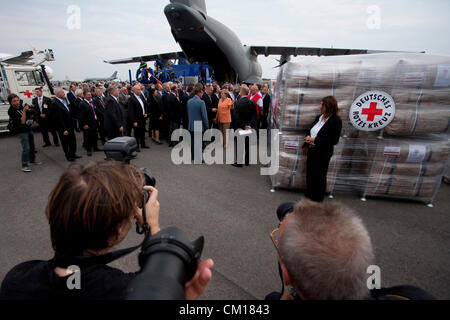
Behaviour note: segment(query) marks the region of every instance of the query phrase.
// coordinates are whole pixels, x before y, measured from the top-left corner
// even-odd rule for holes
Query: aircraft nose
[[[164,12],[168,21],[172,28],[179,32],[182,31],[186,31],[191,29],[195,29],[204,24],[204,18],[202,14],[196,10],[186,6],[182,4],[174,3],[166,6]]]

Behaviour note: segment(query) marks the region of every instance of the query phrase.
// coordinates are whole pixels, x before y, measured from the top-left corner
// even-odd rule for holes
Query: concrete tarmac
[[[275,210],[281,202],[300,200],[304,195],[297,191],[284,191],[270,192],[271,186],[269,177],[261,176],[258,166],[238,168],[228,165],[173,165],[170,158],[171,150],[166,144],[156,145],[146,138],[151,149],[143,150],[132,163],[139,167],[149,167],[156,178],[159,194],[161,227],[173,225],[182,229],[193,239],[201,235],[205,235],[205,247],[202,256],[214,259],[213,279],[201,299],[263,299],[267,293],[280,290],[281,283],[278,275],[276,253],[269,236],[270,232],[278,225]],[[442,184],[434,203],[435,208],[429,208],[421,203],[381,199],[370,199],[363,203],[356,194],[337,194],[332,201],[339,201],[352,208],[361,216],[370,233],[376,253],[376,263],[381,269],[382,287],[404,284],[416,285],[426,290],[439,299],[450,299],[450,185]],[[0,282],[13,266],[24,261],[37,259],[46,260],[52,257],[49,229],[44,213],[49,194],[63,171],[69,164],[65,158],[61,147],[42,148],[42,135],[37,131],[35,139],[38,152],[37,159],[43,164],[31,167],[32,173],[22,173],[20,158],[21,150],[19,138],[12,136],[0,136],[1,184],[0,189]],[[138,269],[136,252],[110,264],[129,273]],[[99,152],[88,158],[81,148],[81,134],[77,134],[78,153],[84,157],[79,162],[104,161],[104,152]],[[142,238],[132,230],[120,247],[136,245]]]

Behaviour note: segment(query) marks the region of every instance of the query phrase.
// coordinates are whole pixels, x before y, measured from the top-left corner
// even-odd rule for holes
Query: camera
[[[282,204],[277,208],[277,210],[276,212],[280,225],[284,219],[285,218],[291,213],[293,212],[296,202],[287,202]]]
[[[184,289],[186,282],[190,281],[195,274],[197,269],[197,264],[202,252],[204,244],[204,237],[202,236],[191,243],[183,231],[175,227],[169,227],[162,230],[158,233],[146,239],[143,244],[139,258],[139,263],[141,270],[128,286],[126,296],[128,300],[182,300],[186,298]]]

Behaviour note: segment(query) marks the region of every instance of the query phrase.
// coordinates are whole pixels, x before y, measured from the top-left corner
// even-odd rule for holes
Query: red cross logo
[[[376,115],[382,115],[383,113],[383,109],[377,109],[377,102],[371,102],[370,104],[370,108],[363,108],[361,114],[369,116],[367,117],[367,121],[374,121]]]
[[[32,96],[32,93],[28,90],[23,94],[29,98]]]

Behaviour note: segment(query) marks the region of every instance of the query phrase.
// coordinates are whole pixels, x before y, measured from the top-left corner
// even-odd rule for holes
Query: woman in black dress
[[[316,118],[307,134],[303,148],[307,149],[307,169],[306,177],[307,189],[304,196],[316,202],[322,202],[324,198],[326,189],[328,166],[334,150],[334,146],[339,142],[342,126],[342,122],[338,115],[338,103],[334,96],[328,96],[322,99],[320,108],[321,114]]]

